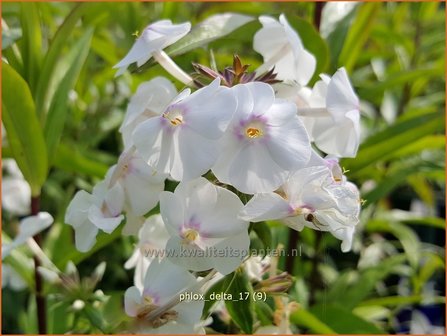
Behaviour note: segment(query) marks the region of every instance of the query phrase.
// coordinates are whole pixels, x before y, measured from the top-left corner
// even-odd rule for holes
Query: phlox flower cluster
[[[180,91],[165,77],[156,77],[141,84],[130,101],[120,130],[125,148],[116,165],[110,168],[104,180],[98,183],[91,192],[78,191],[67,209],[65,220],[75,231],[76,246],[82,252],[88,251],[94,246],[98,232],[112,233],[121,223],[126,222],[122,233],[139,236],[135,252],[125,264],[125,268],[135,268],[134,285],[125,292],[125,311],[134,320],[134,331],[148,333],[203,333],[200,321],[204,302],[179,302],[178,296],[182,291],[199,292],[204,283],[217,273],[227,275],[245,263],[250,244],[248,224],[269,220],[278,220],[295,230],[311,229],[328,232],[341,241],[341,250],[350,251],[356,225],[359,221],[360,199],[358,188],[347,180],[338,162],[339,157],[355,157],[359,143],[359,102],[343,67],[331,77],[323,74],[313,87],[307,86],[315,72],[316,59],[304,46],[298,34],[290,25],[283,14],[278,19],[262,15],[259,19],[263,27],[255,34],[253,46],[265,62],[256,72],[257,76],[270,71],[265,77],[248,76],[231,87],[222,75],[216,75],[208,85],[197,88],[189,75],[183,73],[162,50],[188,34],[191,28],[190,23],[174,24],[167,19],[148,25],[127,55],[115,66],[121,75],[132,62],[140,66],[153,57],[177,79],[189,86]],[[211,257],[192,252],[208,250],[223,251]],[[178,183],[174,190],[165,190],[165,179]],[[276,79],[267,83],[261,79],[276,73]],[[240,253],[229,256],[223,252],[229,248]],[[159,204],[160,214],[147,216]],[[157,256],[147,251],[166,251]]]

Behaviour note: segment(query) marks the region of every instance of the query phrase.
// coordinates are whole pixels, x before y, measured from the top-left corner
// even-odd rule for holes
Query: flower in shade
[[[138,38],[126,56],[117,64],[113,67],[119,69],[117,74],[119,75],[125,71],[129,65],[136,62],[138,67],[145,63],[152,57],[154,53],[158,52],[182,38],[191,30],[191,24],[187,22],[179,24],[173,24],[171,20],[160,20],[147,26]]]
[[[125,147],[127,149],[132,146],[131,136],[136,126],[145,120],[162,114],[170,103],[177,95],[177,91],[174,85],[167,79],[163,77],[156,77],[149,81],[140,84],[136,92],[132,97],[127,108],[126,114],[120,129],[122,134]]]
[[[95,186],[91,194],[83,190],[77,192],[68,207],[65,216],[65,222],[73,227],[75,231],[75,243],[78,250],[84,252],[89,251],[96,241],[96,236],[100,229],[109,234],[114,231],[125,217],[121,214],[124,204],[124,194],[123,190],[119,184],[115,184],[112,188],[108,188],[110,181],[111,170],[108,175],[104,181],[102,181]]]
[[[316,66],[316,60],[314,56],[305,49],[299,36],[293,28],[289,24],[284,14],[280,14],[279,22],[273,18],[268,16],[261,16],[259,19],[263,26],[255,35],[253,46],[254,50],[261,54],[264,59],[264,65],[256,71],[259,72],[267,70],[275,66],[276,79],[293,81],[304,87],[313,76]]]
[[[214,268],[223,274],[228,274],[238,267],[248,254],[249,242],[247,222],[237,218],[238,213],[243,209],[243,204],[235,194],[228,190],[214,185],[202,177],[189,182],[183,182],[178,185],[174,193],[168,192],[163,192],[160,197],[160,211],[168,231],[171,236],[166,246],[168,253],[167,258],[173,262],[193,271],[203,271]]]
[[[349,182],[334,181],[332,173],[327,166],[303,168],[294,173],[280,189],[275,192],[257,194],[247,203],[240,216],[243,219],[257,222],[264,220],[281,219],[291,228],[300,231],[306,226],[318,230],[331,232],[334,236],[342,241],[341,249],[344,253],[350,250],[355,227],[359,221],[360,201],[359,192],[355,185]]]
[[[19,215],[26,215],[30,213],[31,188],[24,178],[15,160],[11,159],[3,159],[2,164],[8,174],[9,175],[3,176],[1,185],[2,193],[2,208],[12,214]]]
[[[138,243],[134,252],[130,258],[126,262],[124,266],[127,269],[135,268],[134,277],[134,285],[140,289],[142,289],[145,275],[148,267],[154,259],[161,259],[163,256],[164,249],[170,236],[165,227],[161,215],[157,214],[148,218],[138,232]]]
[[[269,192],[278,188],[286,179],[290,172],[305,166],[310,158],[311,148],[309,139],[306,130],[296,114],[296,107],[293,103],[275,98],[274,91],[270,85],[258,82],[241,84],[232,88],[238,100],[237,110],[227,131],[221,142],[221,153],[212,170],[219,181],[232,185],[240,191],[249,194],[260,192]]]
[[[298,109],[298,114],[302,116],[310,135],[318,148],[326,153],[339,157],[355,157],[359,146],[360,138],[360,122],[359,101],[354,91],[344,68],[340,68],[331,78],[325,75],[321,76],[322,80],[316,83],[309,99],[309,104],[310,108]]]
[[[196,285],[198,281],[185,268],[175,265],[165,259],[160,262],[155,260],[149,267],[145,276],[143,290],[133,286],[126,290],[124,299],[125,311],[128,316],[135,318],[134,323],[134,331],[138,333],[153,334],[165,334],[172,333],[191,334],[195,333],[195,326],[200,320],[205,301],[199,300],[189,300],[180,302],[178,298],[181,293],[186,291],[190,292],[197,293]]]
[[[27,217],[21,220],[19,226],[19,230],[18,234],[13,241],[7,244],[2,244],[2,260],[10,254],[12,250],[19,246],[23,244],[29,239],[47,228],[53,223],[54,219],[49,213],[45,212],[40,212],[36,215]]]
[[[229,88],[219,86],[220,80],[216,79],[209,85],[191,94],[189,89],[182,91],[166,108],[162,113],[147,120],[138,125],[133,134],[133,142],[139,154],[159,172],[169,173],[173,179],[180,181],[193,179],[199,177],[210,169],[217,159],[218,155],[218,141],[223,135],[234,113],[237,103],[233,93]]]

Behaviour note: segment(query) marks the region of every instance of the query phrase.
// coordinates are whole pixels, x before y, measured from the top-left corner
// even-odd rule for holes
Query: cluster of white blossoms
[[[188,34],[192,25],[185,23],[177,25],[168,20],[156,22],[146,27],[129,52],[116,66],[121,74],[133,62],[140,66],[152,57],[180,81],[191,87],[179,92],[167,78],[157,77],[141,84],[130,101],[120,130],[124,144],[124,150],[116,165],[110,168],[105,179],[95,186],[92,193],[78,191],[67,210],[65,222],[74,227],[77,248],[81,251],[92,249],[99,230],[110,233],[126,220],[123,233],[138,235],[139,243],[125,267],[135,269],[135,284],[125,293],[125,310],[128,315],[135,318],[135,331],[147,333],[192,333],[203,332],[200,324],[203,302],[179,302],[179,294],[185,291],[199,292],[203,284],[218,272],[222,275],[230,274],[247,260],[250,242],[248,224],[268,220],[280,220],[293,229],[300,231],[305,227],[330,233],[342,241],[342,251],[350,251],[355,227],[359,220],[360,198],[356,186],[346,180],[337,158],[355,156],[359,145],[359,103],[344,69],[340,69],[331,77],[325,75],[311,88],[306,86],[314,75],[316,64],[315,57],[305,49],[298,35],[282,14],[278,20],[264,16],[259,19],[263,26],[254,37],[254,49],[262,55],[264,63],[256,72],[261,75],[273,68],[277,79],[271,84],[253,79],[231,86],[223,85],[223,76],[218,76],[209,84],[197,89],[195,82],[169,59],[162,49]],[[164,191],[166,179],[179,182],[174,191]],[[161,215],[146,216],[158,203]],[[241,195],[251,199],[245,205],[241,200]]]

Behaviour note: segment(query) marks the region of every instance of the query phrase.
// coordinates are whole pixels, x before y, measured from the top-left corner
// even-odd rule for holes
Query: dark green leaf
[[[244,334],[253,334],[253,318],[254,308],[252,298],[253,289],[245,273],[242,269],[237,269],[232,277],[228,276],[224,284],[224,288],[228,288],[227,293],[231,294],[233,300],[225,300],[225,305],[232,319],[241,329]]]

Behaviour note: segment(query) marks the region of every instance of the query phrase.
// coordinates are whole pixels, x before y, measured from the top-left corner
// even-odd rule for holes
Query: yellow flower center
[[[172,126],[177,126],[183,123],[183,115],[182,117],[181,111],[175,109],[164,113],[163,116],[164,118],[168,119]]]
[[[196,240],[199,234],[196,230],[192,229],[188,229],[184,232],[183,236],[184,240],[188,243],[192,242]]]
[[[250,138],[257,138],[262,136],[263,134],[262,130],[259,129],[254,127],[250,127],[246,129],[246,136]]]

